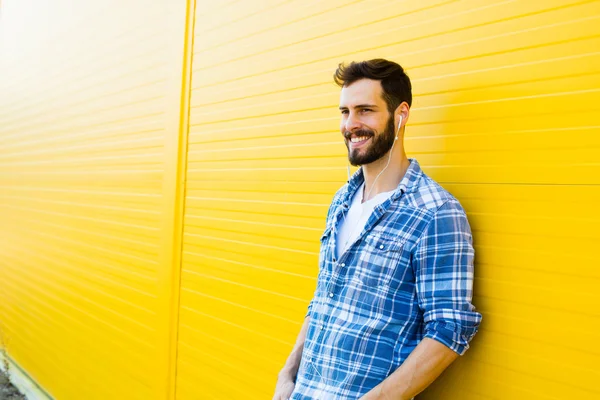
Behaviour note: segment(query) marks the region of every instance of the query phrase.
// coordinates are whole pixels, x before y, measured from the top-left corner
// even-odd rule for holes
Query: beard
[[[385,131],[380,134],[376,134],[373,130],[367,129],[363,129],[353,132],[357,136],[363,136],[370,137],[372,141],[369,147],[365,149],[356,149],[350,150],[350,146],[349,142],[352,134],[349,131],[344,133],[346,147],[348,148],[348,158],[351,165],[357,166],[369,164],[381,158],[393,147],[395,138],[393,114],[388,120]]]

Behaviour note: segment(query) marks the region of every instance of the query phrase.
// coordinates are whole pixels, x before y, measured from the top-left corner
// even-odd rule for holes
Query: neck
[[[400,141],[397,141],[394,145],[391,160],[389,152],[379,159],[372,163],[361,166],[362,168],[365,180],[365,187],[364,191],[363,202],[370,200],[381,193],[391,191],[396,189],[406,172],[410,164],[408,158],[405,153]]]

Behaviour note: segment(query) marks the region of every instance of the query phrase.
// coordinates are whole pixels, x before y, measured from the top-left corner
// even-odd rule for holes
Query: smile
[[[371,137],[364,136],[360,136],[362,137],[353,137],[350,139],[352,143],[358,143],[363,142],[369,139]]]
[[[355,136],[348,139],[349,142],[348,145],[350,149],[360,149],[366,146],[370,143],[371,136]]]

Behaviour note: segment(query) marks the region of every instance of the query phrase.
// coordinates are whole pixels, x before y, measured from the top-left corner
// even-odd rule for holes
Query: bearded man
[[[340,131],[347,147],[349,163],[361,167],[335,195],[328,212],[325,231],[322,235],[317,286],[295,346],[279,375],[274,400],[388,399],[409,400],[426,388],[460,355],[464,354],[482,319],[472,304],[473,266],[474,252],[470,227],[465,212],[457,200],[422,171],[417,160],[406,157],[403,141],[405,126],[409,119],[412,96],[410,80],[401,66],[388,60],[376,59],[347,65],[340,64],[334,75],[335,82],[341,87],[340,105],[341,117]]]

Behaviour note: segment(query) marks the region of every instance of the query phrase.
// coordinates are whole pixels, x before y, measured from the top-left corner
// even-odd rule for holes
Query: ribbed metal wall
[[[465,205],[474,233],[476,253],[475,303],[485,319],[471,348],[420,399],[597,399],[600,353],[596,348],[600,326],[599,272],[596,254],[600,216],[600,2],[556,0],[368,1],[271,0],[196,2],[192,73],[186,74],[186,41],[170,33],[185,25],[185,17],[170,18],[185,8],[182,1],[37,2],[8,0],[1,3],[0,84],[0,317],[10,356],[56,399],[169,399],[175,382],[177,399],[267,399],[272,395],[276,377],[295,340],[316,282],[318,241],[333,192],[346,181],[346,154],[338,130],[338,89],[330,80],[338,62],[385,56],[406,66],[416,93],[405,141],[408,153]],[[192,85],[188,125],[186,95],[190,77]]]
[[[594,248],[600,237],[594,226],[600,221],[597,205],[600,198],[600,141],[598,115],[600,108],[600,3],[596,1],[435,1],[258,1],[204,4],[197,12],[192,85],[190,144],[185,219],[177,398],[270,399],[278,371],[290,351],[315,285],[319,237],[332,193],[346,180],[345,150],[338,132],[338,90],[330,79],[338,62],[379,57],[391,58],[406,67],[414,83],[415,100],[405,142],[410,156],[418,158],[425,170],[460,199],[467,210],[474,231],[477,259],[474,303],[484,315],[483,325],[470,350],[421,399],[596,399],[600,393],[597,386],[600,353],[589,345],[598,340],[599,276]]]
[[[2,1],[2,37],[0,67],[0,317],[10,356],[55,399],[139,399],[164,398],[166,390],[165,368],[161,358],[168,354],[166,333],[169,283],[164,280],[171,266],[160,263],[165,238],[172,235],[160,229],[166,216],[173,218],[163,188],[171,178],[165,175],[167,133],[177,138],[177,131],[168,130],[171,91],[181,98],[181,76],[171,88],[169,47],[182,45],[168,42],[167,6],[164,1],[117,1],[85,2],[65,0],[49,2],[29,1]]]

